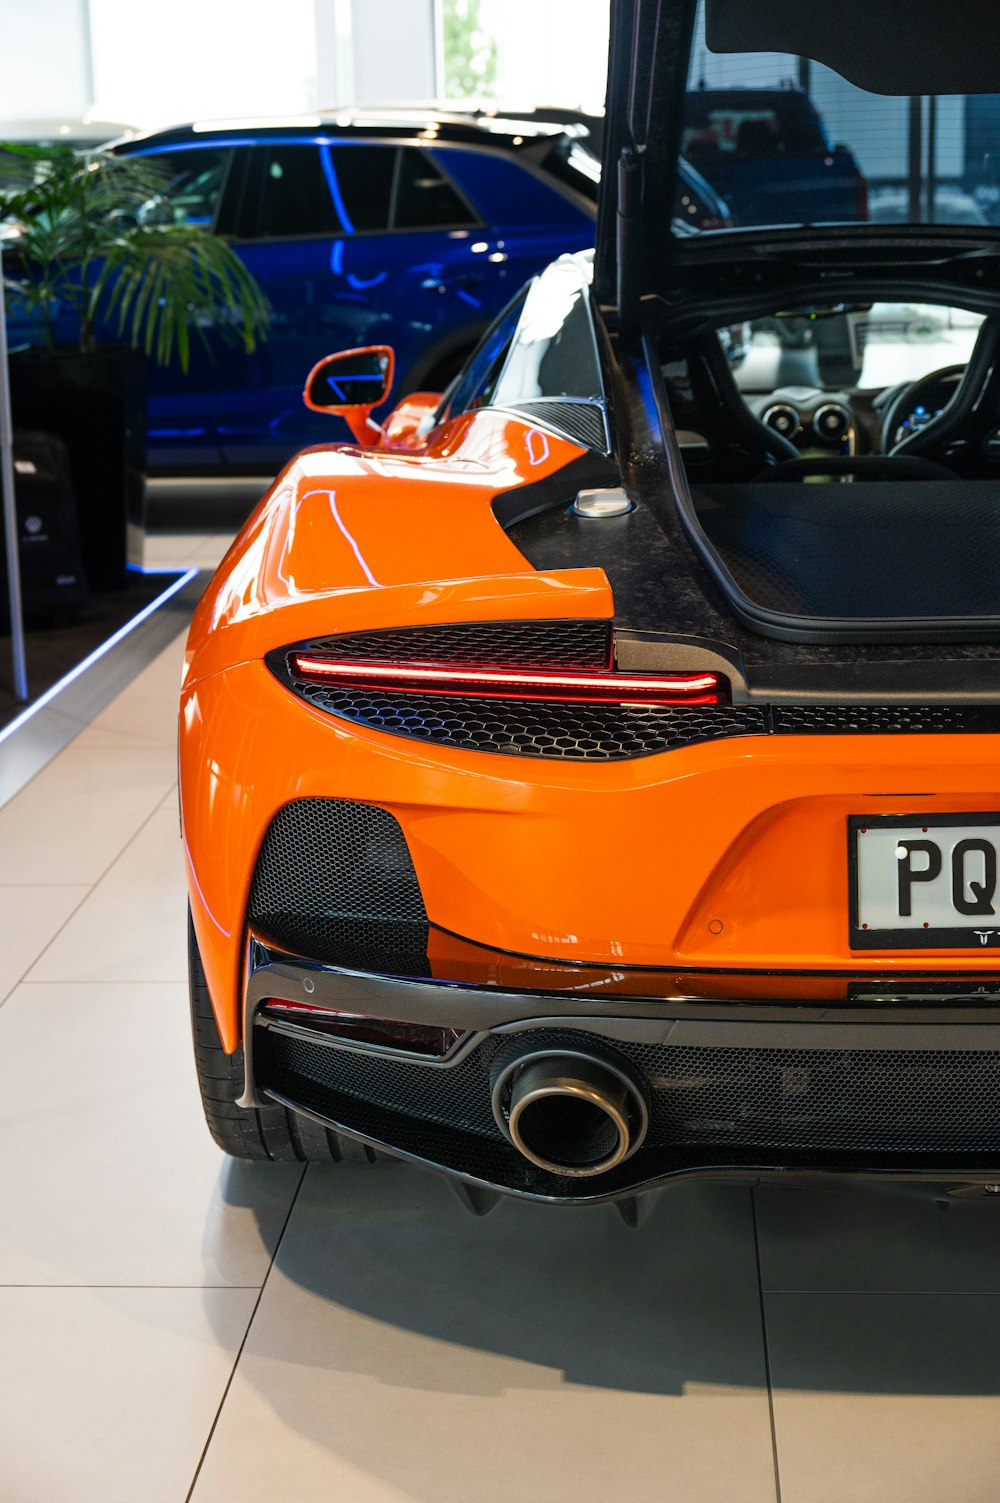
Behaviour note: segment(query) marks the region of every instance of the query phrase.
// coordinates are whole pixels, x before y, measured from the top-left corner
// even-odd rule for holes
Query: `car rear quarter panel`
[[[445,930],[512,953],[615,965],[824,970],[995,970],[995,958],[981,952],[850,953],[847,929],[847,816],[860,813],[957,812],[997,807],[1000,789],[993,738],[986,736],[835,736],[734,738],[614,763],[556,762],[433,746],[339,721],[290,694],[261,661],[269,650],[309,638],[382,626],[477,620],[612,617],[614,600],[601,569],[536,574],[505,536],[488,504],[496,493],[555,470],[582,451],[549,436],[544,454],[526,423],[486,411],[452,426],[433,453],[418,456],[348,449],[306,451],[284,472],[238,538],[198,609],[191,633],[181,711],[181,804],[195,925],[224,1042],[237,1046],[245,911],[254,864],[267,825],[284,802],[314,796],[352,798],[390,809],[405,830],[431,922]]]

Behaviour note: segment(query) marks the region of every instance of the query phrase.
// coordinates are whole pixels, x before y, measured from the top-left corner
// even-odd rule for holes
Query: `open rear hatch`
[[[673,429],[657,366],[729,324],[837,303],[922,300],[976,309],[995,325],[1000,308],[1000,220],[949,221],[960,186],[968,198],[977,157],[977,95],[1000,92],[1000,28],[988,24],[989,7],[973,3],[943,11],[937,0],[872,0],[850,12],[777,0],[615,0],[595,284],[646,410],[660,404],[659,429]],[[669,485],[657,499],[637,474],[637,492],[670,533],[670,510],[742,625],[763,636],[807,643],[983,642],[1000,634],[1000,466],[995,479],[908,476],[830,483],[686,477],[669,432],[665,443]],[[669,212],[685,158],[708,178],[731,183],[734,227],[679,234]],[[881,196],[881,223],[869,218],[872,188]]]

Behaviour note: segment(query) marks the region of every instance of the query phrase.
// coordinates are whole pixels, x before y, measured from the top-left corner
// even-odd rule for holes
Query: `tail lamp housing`
[[[419,661],[374,661],[367,658],[352,658],[349,651],[327,652],[318,646],[289,649],[287,656],[287,672],[297,681],[343,688],[467,698],[544,701],[554,703],[704,707],[726,704],[729,700],[728,682],[715,671],[686,671],[662,674],[621,672],[612,666],[596,671],[521,665],[513,666]]]
[[[404,1022],[344,1012],[319,1005],[269,998],[262,1005],[259,1015],[263,1021],[302,1027],[347,1044],[351,1043],[421,1055],[432,1058],[445,1058],[464,1036],[464,1030]]]

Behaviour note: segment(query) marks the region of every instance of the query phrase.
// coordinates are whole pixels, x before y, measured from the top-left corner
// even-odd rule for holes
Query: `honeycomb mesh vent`
[[[409,695],[295,682],[296,691],[319,709],[376,729],[442,745],[513,755],[566,760],[611,761],[662,752],[720,738],[766,734],[766,712],[756,708],[630,706],[452,698],[435,694]]]
[[[555,620],[464,623],[350,633],[302,644],[298,650],[310,649],[360,662],[399,663],[439,663],[475,666],[525,667],[596,671],[609,668],[611,652],[611,623],[603,620]]]
[[[403,832],[394,816],[381,808],[345,800],[313,798],[286,804],[274,818],[264,838],[254,872],[248,914],[252,927],[285,949],[331,963],[368,965],[374,960],[381,970],[405,963],[426,974],[427,917],[420,888]]]

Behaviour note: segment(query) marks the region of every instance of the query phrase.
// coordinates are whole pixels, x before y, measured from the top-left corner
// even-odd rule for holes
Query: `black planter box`
[[[15,425],[56,434],[67,446],[78,508],[84,567],[93,590],[123,589],[127,581],[126,566],[130,551],[139,562],[145,502],[145,439],[146,393],[144,356],[125,348],[109,347],[85,355],[74,349],[16,351],[10,357],[12,411]]]

